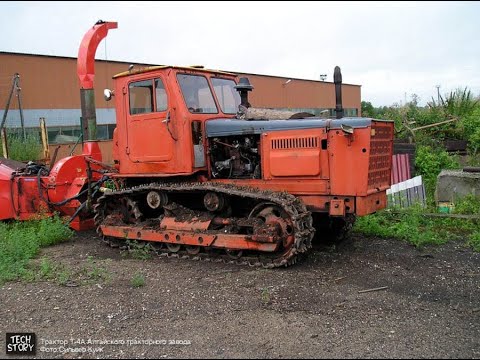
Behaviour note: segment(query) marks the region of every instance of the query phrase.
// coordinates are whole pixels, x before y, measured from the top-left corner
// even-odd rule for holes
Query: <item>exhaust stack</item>
[[[334,70],[334,82],[335,86],[336,104],[336,119],[340,119],[343,118],[344,112],[344,110],[342,104],[342,78],[341,71],[339,66],[336,66]]]
[[[245,77],[243,77],[239,79],[239,83],[235,87],[235,88],[240,94],[241,101],[241,105],[247,108],[251,107],[251,106],[248,100],[248,92],[253,90],[254,87],[250,84],[249,79]]]

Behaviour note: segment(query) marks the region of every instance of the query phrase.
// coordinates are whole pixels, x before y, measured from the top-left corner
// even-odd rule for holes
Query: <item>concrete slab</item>
[[[438,176],[435,196],[437,202],[453,202],[464,197],[469,194],[473,194],[480,199],[480,172],[465,172],[462,170],[442,170]]]

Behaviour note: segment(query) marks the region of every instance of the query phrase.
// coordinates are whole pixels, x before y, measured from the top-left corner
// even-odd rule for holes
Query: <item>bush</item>
[[[456,157],[449,155],[444,149],[436,148],[429,146],[417,146],[415,161],[416,173],[418,175],[422,175],[423,181],[425,185],[427,195],[430,200],[433,200],[437,178],[442,169],[452,169],[459,168],[460,165]]]
[[[469,143],[469,150],[471,154],[475,156],[475,155],[480,154],[480,105],[473,112],[473,113],[463,119],[461,125],[462,125],[465,136]]]

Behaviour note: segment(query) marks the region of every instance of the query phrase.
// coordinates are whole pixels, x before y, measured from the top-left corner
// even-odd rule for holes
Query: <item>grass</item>
[[[406,209],[389,209],[370,215],[358,218],[352,231],[370,236],[389,237],[401,239],[406,241],[418,247],[435,244],[438,245],[443,244],[450,240],[464,240],[476,251],[480,251],[480,234],[478,220],[447,218],[436,218],[428,217],[423,214],[425,210],[420,207],[413,207]],[[467,206],[471,208],[472,203]]]
[[[480,215],[480,200],[477,198],[472,194],[468,194],[468,195],[457,201],[455,204],[454,212],[458,214],[475,214]]]
[[[23,140],[23,136],[15,134],[9,134],[7,139],[8,151],[8,157],[14,160],[26,162],[31,160],[35,161],[41,158],[42,147],[38,137],[32,134],[27,134],[25,140]],[[0,151],[3,156],[3,152],[1,149]]]
[[[475,251],[480,252],[480,230],[476,230],[469,236],[468,245],[472,247]]]
[[[37,255],[41,247],[48,246],[70,239],[74,232],[68,228],[58,216],[26,222],[4,223],[0,223],[0,284],[10,281],[23,278],[29,280],[36,278],[28,266],[31,259]],[[51,264],[42,259],[39,271],[43,274],[47,275],[53,271]]]
[[[122,252],[122,256],[126,257],[130,257],[134,259],[141,260],[148,260],[152,258],[152,248],[150,244],[147,244],[139,242],[135,240],[131,240],[127,239],[126,243],[128,247],[128,251]]]
[[[40,266],[39,273],[42,278],[50,279],[54,276],[55,266],[48,258],[44,257],[41,260]]]
[[[100,265],[98,260],[94,260],[93,256],[88,256],[86,265],[84,265],[81,271],[81,276],[83,279],[82,283],[87,283],[96,282],[102,280],[109,282],[111,279],[111,275],[108,271],[106,267]],[[110,259],[102,260],[108,264],[111,260]]]
[[[99,260],[95,260],[92,256],[88,256],[85,263],[79,268],[73,268],[61,263],[53,261],[44,256],[40,260],[39,262],[31,262],[22,274],[21,279],[25,281],[53,281],[62,286],[71,286],[88,285],[94,283],[104,282],[108,283],[111,279],[111,274],[104,265],[108,265],[111,259]]]
[[[59,285],[63,285],[64,286],[71,280],[73,275],[72,274],[70,270],[66,268],[62,268],[61,270],[57,272],[57,274],[56,278]]]
[[[263,304],[266,305],[270,303],[271,299],[271,297],[269,289],[266,287],[261,289],[261,299]]]
[[[132,286],[136,288],[141,287],[143,287],[145,284],[145,278],[142,273],[138,272],[134,274],[130,282]]]

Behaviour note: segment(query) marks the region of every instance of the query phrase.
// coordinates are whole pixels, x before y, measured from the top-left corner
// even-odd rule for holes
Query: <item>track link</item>
[[[179,252],[173,252],[164,246],[160,249],[158,243],[143,242],[157,246],[156,252],[161,256],[176,258],[217,262],[267,268],[284,267],[295,264],[300,256],[305,255],[312,246],[312,240],[315,230],[312,225],[312,216],[300,199],[288,193],[259,190],[230,184],[214,183],[154,183],[106,193],[99,198],[94,208],[95,214],[95,221],[99,235],[104,238],[100,227],[104,222],[109,214],[109,203],[113,203],[117,199],[127,196],[131,197],[154,190],[178,194],[196,192],[212,192],[221,193],[225,195],[251,199],[258,202],[269,202],[281,207],[288,215],[292,221],[294,241],[290,247],[279,252],[269,253],[257,252],[236,258],[211,248],[197,253],[188,252],[184,245]],[[128,247],[127,239],[113,238],[106,238],[105,242],[113,247]]]

